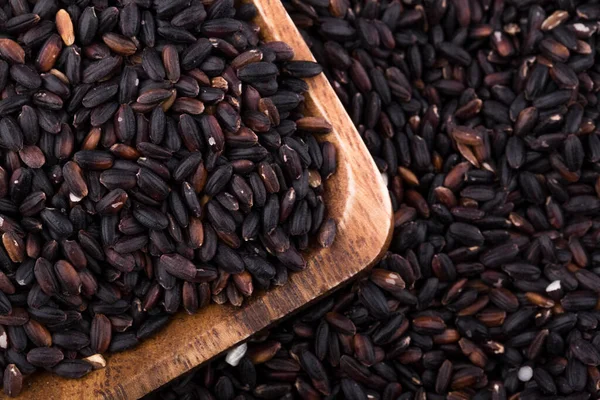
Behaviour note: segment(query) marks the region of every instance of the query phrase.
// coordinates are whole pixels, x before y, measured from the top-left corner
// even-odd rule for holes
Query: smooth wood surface
[[[308,257],[308,270],[292,275],[288,284],[254,297],[241,308],[212,305],[192,316],[182,313],[177,314],[166,328],[134,349],[107,357],[107,368],[92,372],[81,380],[67,380],[44,372],[27,378],[20,399],[136,399],[150,392],[182,374],[220,354],[237,343],[331,291],[357,274],[373,265],[390,242],[392,213],[387,190],[362,140],[325,77],[321,75],[308,80],[310,89],[306,97],[307,109],[306,115],[323,116],[333,125],[334,131],[326,138],[336,145],[338,157],[338,170],[326,184],[325,200],[330,214],[338,223],[338,233],[334,245],[328,249],[314,249]],[[283,40],[294,48],[297,60],[313,60],[311,53],[278,0],[260,0],[255,2],[258,9],[257,21],[266,41]]]

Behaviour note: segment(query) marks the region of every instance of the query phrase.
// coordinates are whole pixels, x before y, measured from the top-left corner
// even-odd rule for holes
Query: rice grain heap
[[[382,174],[386,177],[395,213],[395,232],[390,251],[368,277],[315,305],[312,309],[268,332],[255,337],[236,367],[219,360],[151,398],[205,399],[306,398],[467,400],[546,399],[584,400],[600,398],[600,268],[600,137],[598,132],[600,71],[597,55],[600,5],[597,1],[419,0],[295,0],[283,2],[363,138]]]
[[[305,79],[321,73],[321,67],[314,62],[293,60],[295,51],[283,42],[262,43],[258,27],[251,22],[257,10],[251,3],[235,6],[233,0],[157,0],[105,1],[9,0],[0,6],[0,233],[0,363],[4,371],[4,392],[12,396],[19,394],[24,376],[44,368],[64,377],[77,378],[106,365],[100,354],[126,350],[161,329],[180,308],[192,313],[212,302],[240,306],[255,289],[286,284],[289,271],[301,271],[307,266],[302,252],[314,245],[331,246],[336,233],[335,221],[328,217],[323,197],[323,184],[336,170],[336,148],[325,139],[332,126],[322,118],[304,115]]]

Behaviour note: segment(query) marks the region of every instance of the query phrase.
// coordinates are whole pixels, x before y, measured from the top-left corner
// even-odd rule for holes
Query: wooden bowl
[[[80,380],[69,380],[46,373],[39,373],[25,379],[23,392],[18,399],[108,399],[123,400],[139,398],[216,356],[284,317],[330,292],[357,274],[373,265],[383,253],[390,241],[392,229],[392,209],[385,184],[353,124],[324,75],[320,75],[308,80],[310,89],[306,97],[307,115],[323,116],[333,125],[333,132],[325,137],[337,147],[338,171],[326,182],[325,199],[330,215],[337,221],[338,231],[334,245],[327,249],[313,249],[307,257],[309,266],[303,272],[292,274],[287,285],[254,296],[240,308],[212,305],[191,316],[181,312],[158,334],[144,341],[134,349],[108,356],[106,368],[95,371]],[[293,47],[297,60],[314,60],[310,51],[281,4],[279,0],[256,0],[258,15],[256,20],[266,41],[283,40]]]

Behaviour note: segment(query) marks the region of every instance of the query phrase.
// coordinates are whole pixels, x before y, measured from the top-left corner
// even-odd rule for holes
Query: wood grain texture
[[[391,238],[392,212],[387,190],[362,140],[325,77],[321,75],[308,80],[310,89],[306,97],[307,115],[323,116],[331,123],[334,129],[327,139],[336,145],[338,157],[338,170],[326,184],[325,197],[329,212],[339,225],[335,244],[330,249],[314,249],[308,257],[308,269],[292,275],[287,285],[255,296],[241,308],[212,305],[192,316],[182,313],[177,314],[166,328],[134,349],[107,357],[108,366],[79,380],[67,380],[44,372],[26,379],[20,399],[96,399],[125,400],[138,398],[212,358],[264,328],[333,290],[357,274],[371,267],[387,246]],[[311,53],[278,0],[260,0],[255,3],[258,9],[257,22],[260,26],[266,41],[283,40],[294,48],[297,60],[313,60]]]

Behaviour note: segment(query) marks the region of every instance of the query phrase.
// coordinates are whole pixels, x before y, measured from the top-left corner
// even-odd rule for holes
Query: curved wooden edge
[[[211,359],[263,329],[325,295],[373,265],[383,254],[391,239],[392,229],[392,210],[386,186],[353,124],[324,75],[307,80],[311,89],[306,97],[307,115],[324,116],[335,127],[332,133],[322,139],[335,143],[338,156],[338,170],[326,184],[325,195],[329,213],[338,223],[338,233],[334,245],[328,249],[315,249],[308,255],[308,270],[291,275],[289,283],[252,298],[241,308],[212,305],[192,316],[181,313],[176,315],[166,328],[134,349],[107,357],[108,364],[106,368],[96,371],[79,380],[67,380],[44,372],[25,379],[24,389],[19,399],[90,399],[125,400],[138,398]],[[278,0],[260,0],[255,3],[258,10],[257,21],[266,40],[284,40],[294,48],[297,60],[314,60],[311,53]]]

